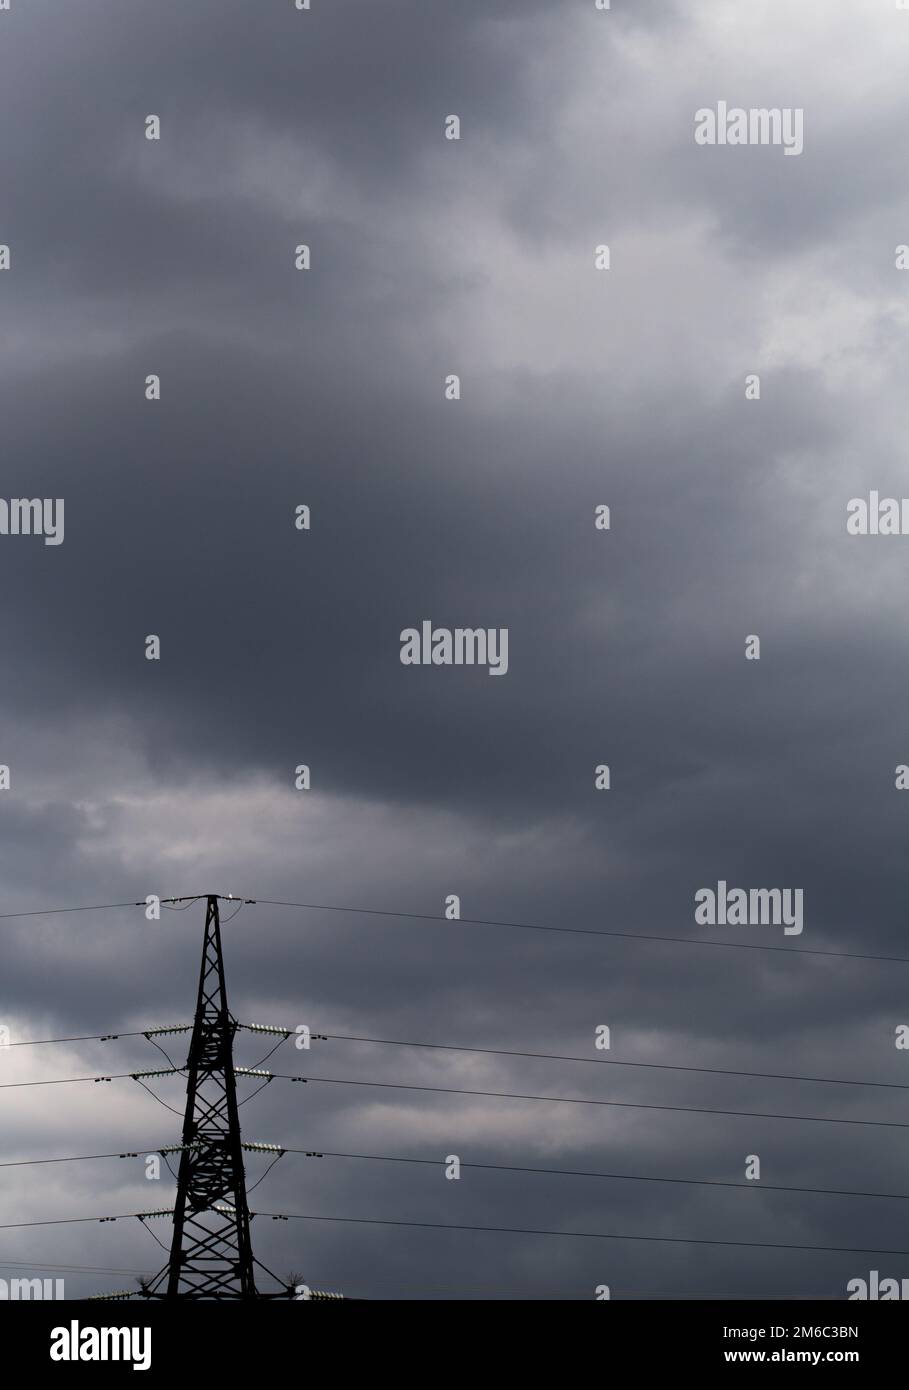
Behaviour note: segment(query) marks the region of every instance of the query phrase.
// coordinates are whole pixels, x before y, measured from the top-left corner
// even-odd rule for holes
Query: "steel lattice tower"
[[[256,1290],[233,1058],[233,1041],[238,1024],[228,1010],[217,895],[208,895],[197,1006],[187,1065],[188,1084],[169,1265],[148,1285],[148,1294],[169,1299],[248,1299],[262,1297]]]

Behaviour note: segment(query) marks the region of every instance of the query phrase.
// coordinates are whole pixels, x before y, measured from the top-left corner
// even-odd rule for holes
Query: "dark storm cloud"
[[[901,808],[892,768],[905,759],[899,601],[905,560],[844,537],[844,501],[872,485],[899,486],[904,421],[894,403],[903,321],[891,251],[905,237],[892,124],[904,98],[880,73],[885,30],[854,17],[855,85],[844,105],[822,76],[841,29],[812,9],[784,53],[776,26],[787,6],[745,16],[753,73],[712,7],[425,3],[368,3],[294,11],[289,4],[30,5],[0,17],[0,239],[13,247],[13,272],[0,277],[4,494],[66,497],[65,544],[2,538],[3,744],[4,911],[202,891],[437,913],[458,892],[465,916],[691,937],[694,889],[718,881],[804,887],[806,933],[769,944],[902,954]],[[899,1081],[902,974],[882,964],[260,907],[224,929],[236,1016],[364,1036],[592,1056],[593,1028],[606,1021],[625,1060]],[[773,1184],[901,1191],[901,1131],[274,1081],[244,1114],[249,1137],[296,1146],[434,1158],[438,1169],[286,1157],[252,1200],[255,1209],[839,1245],[888,1245],[891,1203],[477,1171],[445,1183],[441,1158],[737,1181],[755,1151]],[[631,1294],[841,1294],[862,1257],[542,1240],[258,1221],[257,1250],[270,1266],[366,1296],[590,1297],[597,1282]],[[139,909],[5,923],[4,1011],[19,1038],[189,1021],[199,940],[199,907],[148,924]],[[331,1043],[277,1054],[275,1069],[330,1077],[852,1119],[899,1118],[894,1091]],[[25,1157],[174,1142],[179,1120],[123,1081],[4,1093],[9,1151]],[[169,1194],[135,1168],[18,1169],[2,1208],[11,1220],[165,1206]],[[718,99],[806,105],[806,154],[695,147],[693,112]],[[397,634],[421,621],[510,628],[510,673],[403,668]],[[14,1239],[9,1258],[156,1269],[161,1251],[123,1224]],[[11,1080],[154,1067],[152,1049],[125,1041],[10,1052]],[[745,372],[762,373],[761,405],[742,401]],[[614,245],[610,276],[591,270],[597,242]],[[443,376],[461,373],[463,401],[442,401]],[[312,764],[314,791],[292,791],[297,763]],[[441,139],[449,112],[465,122],[459,146]],[[310,243],[314,269],[296,274],[293,247]],[[147,113],[162,115],[161,144],[142,138]],[[744,662],[746,634],[762,635],[762,662]],[[613,768],[608,797],[592,787],[597,763]],[[613,531],[593,530],[598,502],[612,506]],[[312,506],[312,532],[292,528],[297,503]],[[76,1292],[129,1282],[87,1273]],[[142,396],[150,372],[163,378],[159,405]],[[150,632],[163,637],[159,665],[142,655]],[[180,1082],[162,1082],[161,1096],[180,1109]]]

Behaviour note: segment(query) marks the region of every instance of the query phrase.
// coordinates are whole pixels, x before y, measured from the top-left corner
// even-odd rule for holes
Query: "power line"
[[[74,1264],[44,1263],[17,1261],[0,1261],[0,1268],[57,1272],[86,1272],[138,1276],[147,1275],[149,1271],[133,1268],[100,1267]],[[510,1290],[498,1284],[480,1284],[460,1285],[419,1282],[420,1291],[430,1290],[445,1292],[476,1291],[493,1292],[518,1298],[527,1298],[526,1291],[517,1289]],[[726,1297],[726,1293],[697,1295],[666,1292],[612,1288],[612,1301],[622,1298],[685,1299],[721,1299]],[[792,1295],[763,1293],[763,1294],[742,1295],[742,1299],[769,1301],[775,1299],[821,1301],[825,1299],[836,1302],[835,1296],[816,1294]],[[383,1286],[412,1288],[413,1281],[407,1284],[400,1280],[390,1280],[383,1278]],[[550,1299],[561,1295],[553,1294],[538,1297]]]
[[[605,1058],[558,1054],[543,1054],[534,1052],[386,1039],[352,1035],[320,1034],[319,1038],[384,1045],[534,1059],[578,1062],[596,1065],[607,1065],[729,1076],[855,1086],[865,1086],[888,1089],[909,1090],[909,1083],[881,1082],[791,1074],[779,1074],[759,1071],[737,1070]]]
[[[111,1032],[92,1035],[77,1035],[66,1037],[43,1039],[35,1039],[4,1043],[4,1048],[20,1047],[38,1045],[67,1043],[76,1041],[97,1040],[108,1041],[122,1038],[145,1037],[149,1029],[130,1032]]]
[[[768,944],[702,940],[660,934],[621,932],[595,928],[584,928],[525,923],[494,919],[478,919],[468,918],[444,919],[435,914],[396,911],[392,910],[252,898],[239,899],[232,895],[241,905],[267,905],[317,911],[328,911],[352,914],[391,917],[403,920],[431,921],[440,925],[454,920],[461,924],[630,940],[653,941],[694,946],[759,951],[769,951],[891,963],[909,963],[909,958],[869,953],[860,953]],[[144,899],[129,902],[61,907],[0,914],[0,921],[40,916],[147,906]],[[185,901],[187,907],[200,900],[199,896],[188,899],[160,899],[163,906]]]
[[[773,1191],[808,1195],[909,1200],[909,1193],[830,1189],[805,1186],[770,1184],[762,1182],[746,1183],[714,1179],[702,1179],[622,1173],[468,1161],[461,1160],[461,1167],[489,1171],[572,1177],[725,1188],[746,1191]],[[278,1145],[280,1151],[255,1185],[263,1181],[279,1158],[285,1154],[317,1158],[360,1160],[438,1167],[442,1165],[442,1159],[394,1155],[382,1155],[320,1149],[300,1149]],[[134,1150],[85,1155],[36,1158],[0,1162],[0,1168],[6,1168],[98,1160],[135,1158],[162,1153],[162,1146],[139,1146]]]
[[[504,1234],[539,1235],[557,1237],[656,1243],[711,1245],[732,1247],[837,1253],[909,1256],[909,1249],[869,1247],[843,1247],[774,1242],[762,1242],[583,1231],[571,1231],[542,1228],[491,1226],[462,1223],[447,1223],[374,1218],[360,1218],[318,1214],[261,1212],[251,1211],[249,1216],[269,1218],[276,1221],[298,1220],[423,1229],[432,1229]],[[21,1229],[41,1226],[100,1223],[111,1223],[121,1220],[139,1219],[144,1224],[145,1218],[152,1214],[136,1212],[112,1215],[48,1219],[24,1222],[0,1223],[0,1229]]]
[[[909,1090],[909,1083],[873,1081],[855,1078],[835,1078],[796,1074],[717,1068],[561,1054],[540,1053],[522,1050],[448,1044],[331,1033],[318,1033],[318,1040],[337,1040],[387,1046],[448,1051],[541,1060],[551,1060],[704,1074],[851,1086],[860,1086],[884,1089]],[[149,1033],[161,1030],[148,1029],[128,1032],[114,1032],[12,1042],[7,1047],[20,1047],[90,1040],[112,1041],[122,1038],[145,1037],[154,1043]],[[255,1066],[261,1066],[293,1033],[289,1030],[280,1030],[286,1034]],[[189,1031],[189,1025],[180,1025],[166,1031]],[[239,1024],[241,1028],[255,1030],[253,1025]]]
[[[144,1154],[157,1154],[161,1152],[161,1146],[140,1148],[134,1151],[115,1152],[85,1155],[41,1158],[0,1162],[0,1168],[5,1168],[98,1160],[116,1158],[120,1159],[140,1157]]]
[[[136,902],[124,902],[108,904],[64,907],[8,913],[0,913],[0,920],[5,920],[43,915],[53,915],[91,911],[99,911],[117,908],[134,907],[145,907],[146,903],[142,901]]]
[[[0,1223],[0,1229],[21,1229],[56,1225],[102,1223],[131,1219],[139,1213],[108,1216],[97,1216],[70,1218],[61,1218],[11,1223]]]
[[[382,1088],[544,1102],[716,1115],[774,1119],[874,1127],[909,1128],[909,1123],[863,1119],[786,1114],[773,1112],[747,1112],[723,1109],[623,1102],[599,1099],[502,1092],[472,1089],[310,1076],[306,1077],[273,1073],[274,1078],[301,1082],[340,1085],[359,1085]]]
[[[371,1218],[361,1218],[308,1214],[258,1212],[253,1215],[268,1217],[274,1220],[297,1220],[335,1222],[339,1223],[506,1234],[516,1234],[604,1240],[621,1240],[637,1242],[707,1245],[747,1248],[806,1251],[820,1253],[878,1254],[909,1256],[909,1250],[888,1248],[846,1247],[745,1241],[596,1232],[556,1230],[552,1229],[478,1225],[462,1223],[447,1223]]]
[[[139,1084],[141,1088],[145,1091],[162,1106],[181,1118],[181,1112],[161,1099],[140,1077],[134,1075],[132,1078]],[[176,1075],[178,1069],[174,1069]]]
[[[727,1188],[748,1191],[773,1191],[815,1195],[831,1195],[841,1197],[880,1198],[909,1201],[909,1193],[873,1192],[772,1184],[761,1182],[734,1182],[715,1179],[709,1180],[609,1172],[476,1162],[461,1160],[460,1167],[480,1170],[617,1180]],[[443,1166],[443,1160],[437,1159],[286,1148],[283,1153],[322,1158],[336,1158],[409,1164],[426,1165],[436,1168]]]
[[[165,1058],[170,1068],[174,1070],[178,1069],[174,1061],[167,1052],[154,1038],[148,1035],[147,1039]]]
[[[141,1225],[162,1249],[168,1252],[168,1247],[157,1235],[145,1221],[141,1221]]]
[[[254,904],[397,918],[405,920],[431,921],[439,925],[470,925],[511,928],[511,929],[632,940],[666,942],[691,946],[758,951],[774,951],[789,954],[801,954],[850,959],[909,964],[909,957],[902,957],[767,944],[701,940],[689,937],[682,938],[664,935],[612,931],[603,929],[557,926],[488,919],[459,918],[455,919],[440,918],[437,914],[403,912],[381,909],[271,900],[257,898],[245,900]]]
[[[389,1278],[383,1271],[382,1284],[385,1288],[418,1289],[417,1298],[425,1298],[426,1291],[452,1293],[459,1295],[490,1292],[500,1297],[526,1301],[590,1301],[590,1294],[569,1294],[563,1289],[545,1293],[527,1293],[526,1289],[512,1288],[501,1283],[471,1281],[467,1283],[452,1284],[420,1279]],[[613,1302],[623,1299],[664,1299],[676,1301],[728,1301],[728,1291],[700,1294],[621,1288],[611,1285],[610,1297]],[[763,1292],[738,1295],[736,1301],[842,1301],[842,1295],[827,1293],[788,1294]]]
[[[715,1075],[804,1082],[808,1083],[871,1087],[881,1089],[909,1090],[909,1083],[884,1082],[853,1078],[835,1078],[796,1074],[693,1066],[597,1057],[586,1057],[570,1054],[551,1054],[512,1049],[446,1044],[423,1041],[392,1039],[358,1035],[318,1033],[317,1040],[335,1040],[379,1045],[542,1060],[550,1060]],[[149,1033],[162,1030],[148,1029],[9,1042],[9,1048],[93,1040],[112,1041],[122,1038],[145,1037],[156,1046]],[[286,1029],[285,1035],[255,1066],[261,1066],[293,1033]],[[189,1031],[189,1025],[169,1027],[168,1032]],[[240,1024],[241,1028],[248,1029],[255,1026]]]
[[[909,1123],[856,1118],[828,1117],[772,1112],[752,1112],[715,1108],[678,1106],[662,1104],[623,1102],[603,1099],[530,1094],[388,1082],[360,1079],[305,1076],[264,1072],[268,1079],[281,1079],[294,1082],[407,1090],[432,1093],[521,1100],[537,1102],[638,1109],[669,1112],[730,1116],[848,1125],[864,1127],[909,1128]],[[0,1083],[0,1089],[7,1089],[132,1079],[143,1083],[135,1072],[100,1076],[90,1076],[11,1083]],[[174,1075],[183,1074],[185,1068],[174,1069]],[[152,1096],[167,1108],[166,1103],[149,1091]],[[243,1076],[243,1069],[238,1067],[237,1076]]]
[[[494,919],[478,919],[468,918],[444,919],[435,914],[396,911],[392,910],[252,898],[237,899],[241,905],[267,905],[317,911],[328,911],[352,914],[391,917],[403,920],[431,921],[440,925],[454,920],[461,924],[630,940],[653,941],[694,946],[759,951],[769,951],[891,963],[909,963],[909,958],[869,953],[860,953],[756,943],[699,940],[688,937],[683,938],[661,934],[621,932],[595,928],[584,928],[525,923]],[[61,907],[0,914],[0,921],[38,916],[147,906],[145,900],[127,902]],[[200,900],[198,896],[187,900],[175,899],[160,899],[163,906],[185,901],[187,907]]]
[[[64,1084],[73,1084],[85,1082],[110,1082],[114,1080],[133,1078],[133,1073],[124,1073],[98,1076],[89,1076],[28,1081],[15,1083],[0,1083],[0,1089],[26,1088]]]
[[[17,1261],[0,1261],[0,1268],[63,1272],[83,1272],[102,1273],[116,1275],[145,1275],[147,1271],[138,1269],[102,1267],[74,1264],[44,1263]]]
[[[247,1190],[247,1195],[251,1192],[266,1179],[275,1165],[289,1150],[283,1150],[276,1155],[264,1172]]]

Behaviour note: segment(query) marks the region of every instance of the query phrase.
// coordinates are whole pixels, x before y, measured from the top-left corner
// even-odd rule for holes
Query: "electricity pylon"
[[[169,1263],[146,1288],[146,1295],[171,1299],[250,1299],[267,1297],[256,1290],[244,1169],[233,1059],[233,1040],[238,1024],[228,1010],[217,895],[208,895],[197,1005],[187,1064],[187,1094]]]

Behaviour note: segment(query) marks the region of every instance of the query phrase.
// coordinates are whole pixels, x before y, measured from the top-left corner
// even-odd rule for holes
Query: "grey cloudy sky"
[[[302,14],[287,0],[15,0],[0,18],[0,239],[12,252],[0,282],[0,402],[3,496],[65,497],[65,543],[0,536],[0,754],[13,783],[0,797],[3,912],[205,891],[435,914],[458,892],[464,916],[685,938],[679,945],[249,906],[224,930],[231,1002],[237,1018],[385,1038],[591,1056],[594,1026],[609,1023],[615,1060],[903,1082],[904,965],[690,945],[704,940],[905,956],[905,805],[893,769],[909,758],[902,543],[845,535],[845,504],[854,494],[904,491],[906,286],[893,254],[909,237],[904,148],[909,17],[887,0],[618,1],[604,14],[589,0],[317,0]],[[439,1159],[439,1168],[286,1156],[250,1200],[260,1211],[810,1245],[900,1247],[902,1201],[469,1170],[447,1183],[441,1159],[736,1182],[757,1152],[765,1184],[901,1193],[907,1141],[900,1129],[275,1082],[241,1113],[247,1138],[305,1148]],[[842,1296],[851,1276],[909,1271],[898,1257],[255,1220],[255,1251],[270,1266],[361,1297],[589,1298],[602,1282],[618,1296]],[[150,925],[137,910],[5,921],[1,1010],[17,1039],[190,1021],[203,917],[197,908]],[[277,1069],[355,1079],[904,1124],[901,1091],[334,1043],[276,1054]],[[2,1092],[7,1160],[176,1143],[180,1119],[123,1082]],[[140,1162],[110,1161],[5,1170],[0,1223],[167,1206],[171,1188],[145,1181]],[[128,1284],[165,1257],[136,1223],[6,1231],[4,1261],[97,1266],[67,1279],[73,1296]],[[693,892],[718,881],[804,888],[805,933],[694,926]],[[440,626],[508,626],[509,673],[401,666],[398,633],[427,617]],[[805,151],[695,145],[694,111],[717,103],[805,109]],[[35,1080],[155,1066],[154,1049],[125,1042],[11,1049],[4,1080]],[[746,373],[761,373],[761,403],[744,401]],[[461,375],[462,401],[443,400],[446,373]],[[312,766],[312,791],[293,790],[296,764]],[[594,766],[610,764],[612,791],[594,790]],[[162,661],[144,660],[147,633],[161,635]],[[162,401],[144,400],[147,374],[161,374]],[[292,525],[299,502],[313,509],[309,534]],[[597,503],[613,510],[609,534],[594,530]],[[292,265],[299,242],[313,248],[308,274]],[[460,143],[442,138],[449,113],[462,118]],[[143,138],[148,113],[161,116],[161,142]],[[612,248],[611,271],[593,269],[599,242]],[[761,662],[743,659],[750,633],[761,635]],[[179,1110],[179,1082],[158,1089]]]

